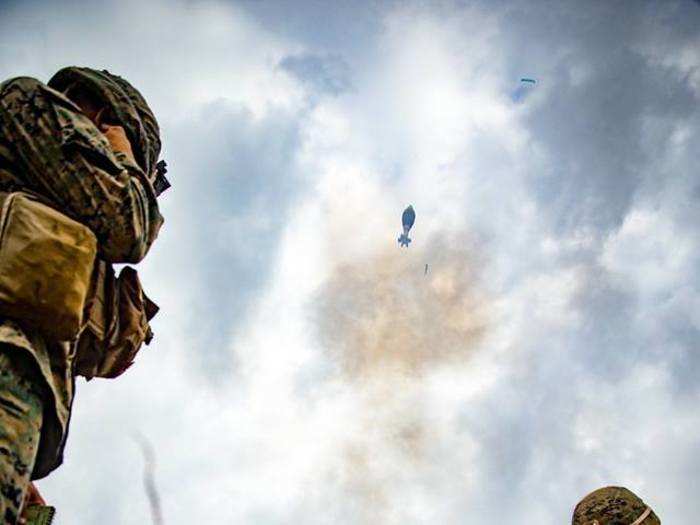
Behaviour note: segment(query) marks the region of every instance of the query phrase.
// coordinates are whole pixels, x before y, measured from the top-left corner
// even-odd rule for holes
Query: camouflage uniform
[[[20,511],[24,490],[29,481],[37,452],[42,421],[44,395],[41,378],[37,375],[35,367],[29,356],[15,352],[10,348],[4,348],[0,353],[0,464],[0,491],[3,501],[1,520],[5,523],[15,523]]]
[[[56,209],[89,227],[98,239],[100,264],[138,262],[145,256],[163,223],[150,178],[160,150],[158,124],[141,95],[124,80],[108,73],[82,68],[66,68],[55,75],[48,86],[32,78],[19,77],[0,84],[0,191],[26,191],[39,195]],[[74,374],[75,342],[52,341],[41,334],[22,327],[22,321],[0,318],[0,413],[4,432],[0,446],[0,518],[11,524],[28,479],[43,478],[61,464],[74,392]],[[69,85],[79,85],[106,102],[125,130],[134,150],[135,163],[122,153],[113,151],[105,137],[74,103],[62,94]]]
[[[660,525],[661,521],[651,509],[637,496],[626,488],[620,487],[605,487],[595,491],[585,497],[576,505],[572,520],[572,525]]]

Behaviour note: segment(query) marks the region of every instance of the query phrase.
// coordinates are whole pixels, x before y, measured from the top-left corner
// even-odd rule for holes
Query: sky
[[[700,477],[700,170],[700,3],[686,1],[273,1],[1,1],[0,6],[0,79],[27,75],[46,81],[62,66],[79,65],[107,69],[128,79],[143,93],[159,119],[172,188],[161,200],[166,222],[159,239],[138,269],[147,292],[162,308],[153,325],[156,338],[117,380],[79,380],[64,465],[37,485],[48,502],[58,507],[57,525],[140,525],[153,522],[143,475],[146,461],[159,495],[163,523],[322,524],[568,524],[576,501],[599,486],[626,485],[651,505],[664,524],[692,523],[700,512],[696,486]],[[417,216],[409,249],[397,247],[401,212],[412,203]]]

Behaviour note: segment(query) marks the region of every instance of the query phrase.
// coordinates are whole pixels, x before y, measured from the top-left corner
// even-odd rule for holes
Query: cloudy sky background
[[[149,293],[163,308],[153,325],[157,337],[120,380],[79,381],[65,464],[38,485],[48,501],[58,507],[57,524],[149,524],[151,515],[142,481],[144,459],[135,436],[144,435],[156,446],[156,475],[165,523],[276,524],[567,524],[577,499],[601,485],[622,484],[638,492],[667,524],[693,523],[700,512],[697,485],[700,478],[700,240],[700,5],[692,1],[638,2],[274,2],[126,1],[78,2],[0,2],[0,78],[29,74],[45,81],[61,66],[76,64],[109,69],[136,84],[160,119],[173,188],[162,200],[167,226],[139,271]],[[401,210],[411,202],[418,213],[410,249],[397,249]],[[520,84],[521,76],[539,80],[535,87]]]

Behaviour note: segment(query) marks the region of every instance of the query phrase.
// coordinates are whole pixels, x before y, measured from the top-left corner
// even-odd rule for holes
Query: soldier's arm
[[[17,78],[0,85],[0,133],[12,146],[15,168],[28,189],[46,197],[61,211],[89,227],[96,234],[101,250],[101,257],[110,262],[139,262],[146,254],[156,236],[163,221],[151,183],[138,165],[122,153],[114,152],[106,138],[80,110],[61,94],[30,78]]]

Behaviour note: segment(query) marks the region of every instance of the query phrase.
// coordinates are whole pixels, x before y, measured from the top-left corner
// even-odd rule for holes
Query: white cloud
[[[487,523],[566,523],[576,499],[600,484],[627,483],[651,502],[665,521],[685,523],[699,511],[686,482],[697,473],[697,392],[679,379],[679,364],[692,363],[686,341],[672,330],[700,329],[696,283],[697,246],[688,170],[698,119],[683,120],[632,94],[610,105],[610,88],[598,80],[633,59],[611,54],[606,38],[620,48],[629,36],[602,28],[598,35],[579,28],[600,27],[601,13],[581,7],[492,10],[455,5],[381,7],[377,34],[360,43],[349,39],[338,49],[314,48],[305,34],[277,31],[268,18],[251,16],[245,4],[153,2],[138,8],[105,6],[90,12],[32,4],[13,8],[0,26],[9,29],[29,15],[39,19],[43,37],[22,67],[12,59],[18,46],[0,48],[0,73],[48,75],[70,62],[107,66],[140,86],[161,119],[176,186],[164,202],[168,229],[143,267],[144,283],[163,309],[156,323],[157,339],[119,381],[80,383],[65,465],[39,486],[59,509],[58,523],[144,523],[149,510],[140,483],[141,458],[130,433],[140,430],[157,445],[157,478],[167,523]],[[411,319],[437,296],[459,299],[429,323],[433,354],[406,346],[407,361],[381,355],[354,377],[322,338],[318,309],[331,281],[348,268],[357,270],[356,284],[374,275],[384,297],[419,297],[418,303],[396,310]],[[279,66],[281,59],[306,52],[338,55],[349,64],[348,88],[325,96]],[[616,118],[640,123],[639,141],[661,152],[635,176],[614,178],[614,167],[640,165],[629,142],[619,141]],[[400,212],[410,202],[418,212],[412,248],[381,259],[400,231]],[[656,50],[643,67],[673,66],[692,80],[692,38],[676,59],[669,49]],[[474,327],[485,329],[449,362],[435,358],[454,334]],[[515,104],[508,95],[520,69],[536,71],[541,81],[526,99]],[[390,341],[396,317],[371,307],[365,321]],[[621,213],[619,224],[596,217],[610,207]],[[452,252],[464,254],[463,266],[450,267]],[[357,303],[371,296],[347,288]],[[469,293],[457,293],[462,277]]]
[[[640,209],[633,209],[626,217],[619,231],[610,236],[604,245],[601,260],[605,268],[633,281],[633,288],[647,294],[666,293],[686,281],[688,276],[693,270],[694,262],[693,255],[697,249],[696,237],[678,230],[670,218],[657,211]]]

